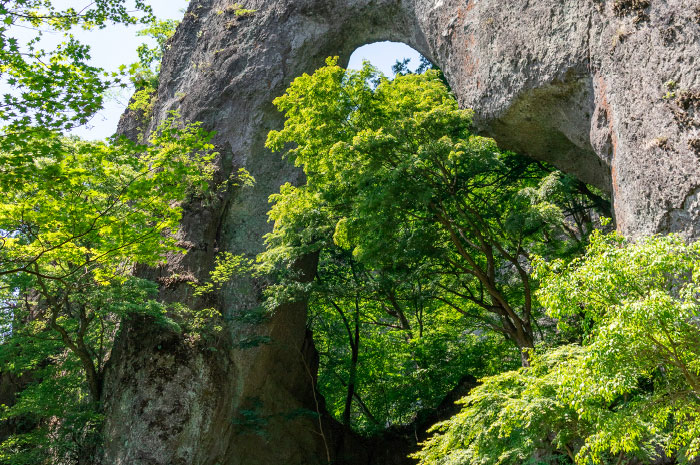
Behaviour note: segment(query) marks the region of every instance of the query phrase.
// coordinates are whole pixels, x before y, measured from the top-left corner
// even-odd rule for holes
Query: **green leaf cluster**
[[[74,8],[58,9],[48,0],[11,0],[0,4],[0,75],[9,88],[0,98],[0,120],[4,124],[3,135],[12,138],[18,135],[21,140],[28,128],[37,127],[61,131],[86,123],[93,114],[101,108],[104,93],[110,86],[120,84],[119,75],[105,73],[100,69],[90,65],[90,48],[77,41],[70,33],[71,28],[80,27],[84,29],[103,28],[111,23],[134,24],[154,21],[150,6],[141,0],[137,0],[129,7],[124,0],[103,0],[89,4],[80,10]],[[66,39],[49,51],[42,48],[41,40],[45,30],[63,34]],[[26,41],[18,40],[17,28],[36,31],[33,37]],[[10,144],[3,143],[3,149]]]
[[[179,20],[154,20],[146,28],[138,32],[137,35],[151,38],[156,40],[156,47],[150,47],[146,44],[141,44],[137,49],[139,58],[139,62],[135,63],[130,66],[129,73],[136,88],[142,91],[150,91],[151,93],[157,89],[161,63],[163,55],[167,48],[167,42],[173,35],[180,22]]]
[[[100,29],[112,23],[149,25],[141,34],[156,38],[157,48],[140,47],[140,63],[130,70],[143,91],[132,104],[148,112],[155,92],[159,63],[176,21],[157,21],[144,1],[99,0],[80,8],[57,9],[50,0],[14,0],[0,3],[0,74],[9,89],[0,100],[0,283],[0,378],[11,379],[21,388],[15,399],[0,407],[0,463],[19,464],[62,463],[93,463],[100,456],[104,377],[114,340],[124,320],[143,318],[160,323],[164,331],[185,332],[185,340],[194,343],[221,330],[222,317],[214,308],[192,309],[182,304],[166,305],[158,299],[158,284],[133,276],[135,267],[158,267],[174,256],[185,253],[178,231],[184,203],[196,201],[207,204],[215,171],[212,135],[196,123],[187,123],[172,113],[139,144],[116,136],[104,142],[87,142],[64,136],[65,132],[88,121],[102,106],[105,91],[121,82],[127,67],[112,75],[90,65],[90,50],[71,36],[71,28]],[[64,41],[49,51],[42,48],[42,37],[46,30],[63,36]],[[226,187],[251,180],[243,170],[224,183]],[[36,32],[28,41],[17,40],[17,27]]]
[[[581,438],[591,431],[590,424],[580,420],[573,409],[558,398],[557,393],[560,383],[558,370],[566,370],[571,359],[579,356],[581,349],[576,346],[565,346],[532,358],[530,367],[505,372],[482,380],[482,384],[471,391],[469,395],[457,402],[464,405],[460,413],[446,421],[436,424],[431,430],[437,433],[423,444],[423,449],[414,455],[423,464],[457,465],[472,464],[519,464],[571,463],[574,458],[574,450]]]
[[[536,264],[537,273],[542,281],[538,296],[549,313],[569,332],[574,321],[581,337],[581,343],[548,350],[534,357],[531,367],[484,379],[483,384],[461,401],[465,406],[460,414],[436,427],[437,433],[416,456],[422,464],[523,463],[545,455],[553,456],[570,463],[591,464],[648,462],[663,456],[676,457],[679,463],[690,463],[698,456],[700,444],[699,387],[700,331],[698,327],[700,263],[700,243],[688,244],[678,236],[653,236],[629,242],[615,232],[607,235],[595,232],[585,256],[569,262],[539,260]]]
[[[538,336],[537,319],[544,317],[532,298],[538,282],[531,275],[531,258],[536,252],[551,257],[570,257],[582,250],[597,218],[591,212],[600,196],[588,187],[541,164],[498,149],[493,140],[473,134],[471,126],[472,111],[460,110],[438,70],[428,70],[422,75],[404,73],[391,82],[366,62],[360,71],[344,70],[331,58],[325,67],[296,79],[284,95],[273,102],[286,116],[284,128],[268,134],[267,147],[282,152],[306,173],[304,185],[286,184],[270,198],[273,230],[266,238],[267,249],[257,259],[274,284],[266,290],[271,309],[289,301],[310,300],[311,326],[321,353],[320,385],[332,412],[343,422],[366,432],[409,423],[436,405],[466,372],[485,376],[512,367],[519,349],[532,349]],[[317,262],[315,277],[308,277],[310,256]],[[511,344],[510,349],[495,341],[494,334]],[[486,352],[502,362],[489,361]],[[520,361],[527,363],[527,351]]]
[[[120,137],[104,142],[85,142],[40,129],[31,134],[40,140],[34,145],[27,139],[22,146],[0,153],[0,323],[1,334],[0,355],[3,371],[30,378],[29,387],[21,393],[16,403],[4,409],[0,421],[27,424],[0,446],[1,463],[43,463],[35,457],[65,454],[66,459],[93,454],[84,448],[99,446],[99,418],[105,369],[121,320],[138,315],[150,317],[173,330],[196,329],[205,325],[182,307],[169,314],[193,319],[180,326],[166,314],[167,306],[157,301],[157,284],[131,276],[135,265],[161,266],[170,254],[184,253],[176,240],[183,202],[206,195],[214,171],[211,135],[198,124],[183,124],[175,114],[152,133],[147,144],[136,144]],[[71,419],[79,414],[91,417],[81,425]]]

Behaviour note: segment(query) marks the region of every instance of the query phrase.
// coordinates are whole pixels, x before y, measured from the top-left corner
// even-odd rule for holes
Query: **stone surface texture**
[[[700,3],[696,0],[651,0],[648,8],[636,10],[625,0],[193,0],[165,55],[151,129],[172,110],[215,131],[220,158],[219,181],[244,166],[258,181],[253,188],[220,189],[211,198],[190,204],[180,234],[190,253],[152,274],[163,282],[164,298],[189,302],[187,280],[205,278],[218,251],[254,254],[262,249],[262,236],[271,228],[267,221],[268,197],[285,181],[300,182],[299,172],[263,146],[267,132],[282,123],[271,103],[296,76],[322,66],[326,57],[338,55],[344,63],[358,46],[381,40],[400,41],[410,45],[443,69],[461,105],[475,109],[478,130],[497,139],[500,145],[551,163],[612,194],[617,225],[623,233],[634,235],[673,230],[692,236],[700,235]],[[232,323],[228,334],[206,344],[194,343],[142,320],[126,323],[113,354],[105,394],[107,410],[104,465],[314,465],[345,457],[345,463],[393,463],[364,452],[333,423],[314,414],[323,411],[323,400],[313,391],[317,361],[307,328],[304,304],[281,308],[264,324],[248,325],[243,317],[258,305],[261,283],[241,278],[214,299]],[[121,131],[136,135],[137,118],[125,114]],[[256,11],[251,15],[236,16],[237,3]],[[313,262],[299,266],[312,272]]]

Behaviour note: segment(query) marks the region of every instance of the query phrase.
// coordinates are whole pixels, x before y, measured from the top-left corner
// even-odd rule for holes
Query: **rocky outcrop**
[[[222,175],[245,166],[258,181],[254,188],[220,192],[218,198],[190,207],[181,232],[183,242],[191,245],[188,255],[156,273],[172,286],[163,290],[166,299],[187,299],[187,286],[166,278],[177,276],[201,277],[211,268],[216,251],[254,254],[262,249],[262,236],[269,228],[266,219],[267,197],[286,181],[299,182],[299,172],[263,147],[267,132],[282,122],[270,103],[295,77],[323,65],[325,57],[337,55],[346,61],[357,46],[380,40],[404,41],[442,68],[462,106],[474,108],[477,128],[506,147],[549,162],[612,194],[618,227],[629,235],[674,230],[697,236],[700,138],[700,4],[690,0],[508,0],[193,0],[165,56],[155,111],[156,121],[171,109],[216,131]],[[279,310],[269,320],[253,325],[245,321],[258,304],[261,283],[240,279],[220,294],[218,303],[231,323],[229,333],[204,349],[143,321],[126,324],[115,350],[106,388],[107,406],[105,464],[290,465],[325,463],[336,458],[339,433],[331,424],[318,421],[323,402],[314,393],[314,354],[305,326],[305,310],[302,304]],[[256,12],[237,16],[238,3]]]

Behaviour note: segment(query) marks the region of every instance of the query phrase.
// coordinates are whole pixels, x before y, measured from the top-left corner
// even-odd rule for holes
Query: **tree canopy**
[[[582,336],[581,343],[540,351],[530,367],[484,379],[482,384],[461,401],[465,406],[461,413],[435,427],[437,433],[417,456],[423,464],[521,464],[536,455],[558,457],[577,464],[602,464],[648,462],[664,456],[675,457],[682,463],[692,463],[700,452],[698,379],[700,354],[700,331],[698,327],[700,243],[687,244],[678,236],[647,237],[631,243],[615,233],[608,235],[594,233],[586,255],[567,264],[560,261],[538,262],[537,269],[543,283],[537,294],[550,315],[557,318],[564,331],[571,331],[571,321],[585,322],[577,326]]]
[[[131,276],[136,264],[155,266],[164,263],[168,253],[183,253],[176,239],[184,201],[206,194],[213,170],[213,147],[208,142],[211,135],[196,125],[183,125],[175,118],[170,118],[151,136],[148,144],[138,145],[123,139],[101,142],[84,142],[55,135],[51,152],[27,152],[21,161],[11,154],[3,154],[16,168],[0,178],[0,318],[3,342],[0,346],[0,359],[5,369],[18,376],[29,373],[38,378],[35,385],[21,394],[19,402],[1,415],[6,419],[25,415],[33,409],[38,421],[50,412],[71,412],[71,408],[87,403],[99,414],[105,367],[121,318],[138,313],[151,316],[166,322],[164,306],[155,300],[157,285]],[[11,463],[22,463],[22,442],[14,437],[2,446],[12,458]],[[43,449],[30,447],[31,457],[27,463],[39,463],[37,456]],[[46,384],[65,383],[54,393]],[[72,394],[72,402],[57,397]],[[55,430],[45,437],[61,436]],[[86,395],[80,395],[83,381]],[[32,429],[29,440],[37,435]]]
[[[488,351],[503,361],[499,368],[510,367],[514,354],[493,338],[497,335],[523,352],[522,363],[527,363],[527,351],[536,345],[536,318],[541,315],[532,295],[538,284],[529,271],[534,252],[553,257],[568,257],[582,249],[592,228],[591,203],[595,195],[584,185],[544,165],[499,149],[493,140],[472,133],[470,111],[459,109],[437,69],[418,74],[403,73],[390,81],[366,63],[361,71],[343,70],[330,58],[325,67],[296,79],[284,95],[273,102],[286,116],[284,128],[269,134],[267,147],[284,152],[306,175],[305,185],[286,184],[271,199],[270,218],[275,227],[266,239],[268,249],[258,258],[281,282],[271,288],[274,302],[284,299],[310,297],[311,321],[322,355],[321,382],[335,412],[343,422],[350,423],[352,405],[356,405],[355,421],[370,429],[387,424],[402,424],[422,410],[435,406],[465,372],[452,368],[465,363],[475,375],[494,373],[494,364],[478,354]],[[315,282],[306,285],[296,282],[295,264],[310,253],[319,256]]]
[[[139,23],[146,24],[154,21],[151,8],[142,0],[136,0],[130,8],[124,0],[103,0],[86,4],[85,8],[79,9],[72,7],[57,9],[50,0],[10,0],[0,4],[0,73],[10,89],[3,94],[0,106],[0,120],[4,122],[2,152],[16,144],[28,143],[23,132],[38,128],[46,130],[64,130],[83,124],[102,106],[104,92],[111,86],[119,83],[119,76],[107,74],[102,70],[90,65],[90,48],[76,40],[70,33],[71,28],[78,27],[86,29],[103,28],[111,23],[134,24]],[[65,40],[50,50],[43,50],[41,40],[45,30],[65,34]],[[24,41],[18,40],[17,28],[35,31],[34,37]]]
[[[561,175],[514,154],[499,151],[494,141],[471,133],[471,111],[460,110],[435,71],[386,80],[367,64],[361,72],[344,71],[331,60],[326,67],[297,79],[275,104],[286,116],[285,128],[269,134],[268,146],[278,151],[293,143],[286,155],[306,172],[306,184],[300,187],[284,186],[280,194],[272,197],[271,219],[275,221],[275,230],[268,238],[272,253],[304,254],[330,244],[349,250],[355,259],[379,270],[423,270],[432,280],[442,302],[514,342],[521,350],[534,347],[532,280],[527,270],[530,254],[536,251],[563,254],[579,246],[591,226],[582,224],[582,230],[560,239],[565,223],[566,207],[552,203],[553,192],[567,190]]]
[[[106,73],[90,65],[89,47],[79,43],[68,33],[72,27],[101,28],[110,23],[153,25],[146,31],[160,37],[158,49],[140,49],[142,61],[136,68],[155,76],[167,35],[175,25],[154,20],[150,7],[140,0],[129,6],[123,0],[109,0],[90,3],[83,9],[56,9],[49,0],[16,0],[0,4],[0,72],[9,88],[0,107],[0,257],[0,377],[14,377],[22,387],[15,400],[0,407],[0,421],[9,434],[0,438],[0,463],[25,464],[54,463],[93,463],[99,452],[104,377],[113,342],[123,319],[143,314],[177,331],[195,326],[202,316],[184,306],[168,307],[157,299],[158,284],[134,276],[135,265],[159,266],[171,255],[185,252],[177,238],[184,203],[196,199],[206,202],[215,168],[211,133],[173,113],[139,144],[116,135],[105,142],[85,142],[64,133],[86,122],[102,105],[104,93],[110,86],[123,85],[124,75]],[[47,30],[64,34],[65,41],[52,50],[41,50],[41,36]],[[23,43],[11,36],[18,26],[37,32],[33,38]]]

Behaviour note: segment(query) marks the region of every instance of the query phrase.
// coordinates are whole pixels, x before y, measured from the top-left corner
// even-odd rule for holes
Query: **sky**
[[[104,29],[87,31],[77,30],[73,32],[78,40],[91,46],[92,65],[103,68],[108,71],[116,71],[122,63],[128,65],[138,61],[136,50],[141,43],[148,42],[147,38],[137,36],[137,32],[144,27],[140,25],[127,27],[111,25]],[[398,59],[409,58],[413,61],[408,65],[415,69],[419,64],[419,53],[404,44],[389,42],[380,42],[359,47],[350,58],[349,68],[360,69],[363,60],[368,60],[388,76],[393,76],[391,67]],[[105,107],[100,111],[85,125],[74,129],[71,133],[85,139],[103,139],[115,133],[119,118],[126,106],[133,90],[127,89],[119,92],[115,91],[109,95],[105,102]],[[152,0],[148,2],[152,7],[156,16],[161,19],[181,19],[188,4],[188,0]],[[83,3],[88,4],[89,0],[54,0],[54,5],[58,8],[71,6],[76,8]],[[62,37],[57,34],[53,37],[48,36],[45,43],[50,44],[51,40],[60,41]]]
[[[414,69],[420,65],[420,54],[406,44],[394,42],[379,42],[359,47],[351,56],[348,68],[357,69],[361,68],[363,60],[368,60],[384,74],[391,77],[395,76],[391,68],[399,59],[410,58],[409,68]]]
[[[74,31],[74,35],[82,42],[91,46],[92,64],[108,71],[117,71],[121,64],[129,65],[138,61],[138,56],[136,50],[139,45],[145,42],[155,46],[155,42],[143,37],[137,36],[137,32],[143,28],[143,24],[128,27],[121,25],[110,25],[104,29],[87,31]],[[95,115],[88,124],[75,129],[71,133],[85,139],[103,139],[113,134],[116,130],[118,121],[126,106],[133,90],[126,89],[121,91],[111,93],[105,101],[105,107]],[[181,19],[188,5],[188,0],[152,0],[147,2],[152,6],[155,16],[161,19]],[[54,4],[57,8],[61,7],[74,6],[87,2],[87,0],[54,0]]]

